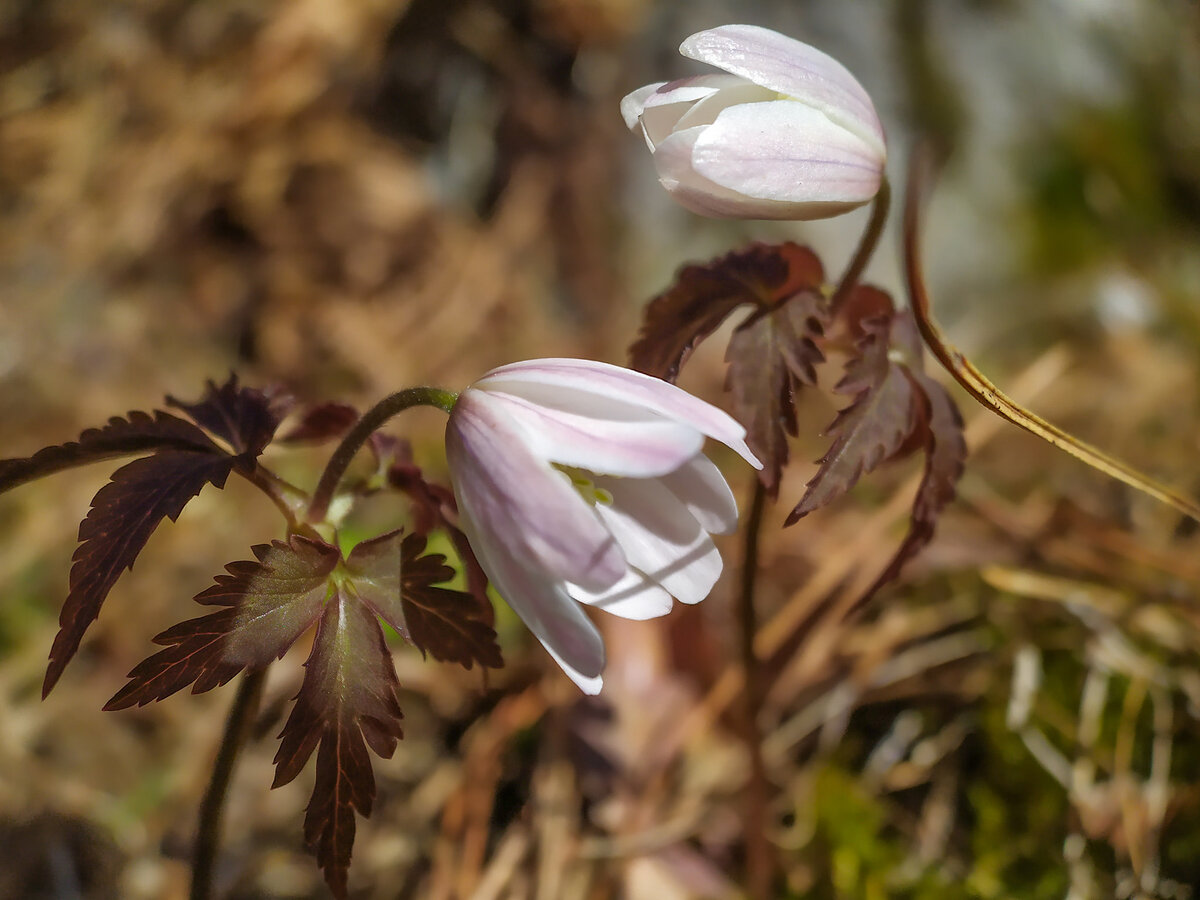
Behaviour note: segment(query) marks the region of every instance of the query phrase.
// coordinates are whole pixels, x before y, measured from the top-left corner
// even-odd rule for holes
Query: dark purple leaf
[[[69,593],[60,614],[60,629],[53,643],[42,695],[48,694],[77,649],[84,632],[97,617],[105,598],[122,571],[130,567],[163,517],[175,521],[188,501],[208,483],[222,489],[235,460],[224,453],[188,450],[166,450],[145,458],[135,460],[118,469],[93,499],[91,509],[79,528],[79,545],[74,554],[69,581]]]
[[[359,413],[354,407],[344,404],[331,402],[316,405],[307,409],[296,424],[277,440],[283,443],[318,443],[340,437],[352,427],[359,418]]]
[[[413,506],[413,532],[425,536],[437,529],[443,530],[453,544],[464,570],[468,589],[482,608],[492,609],[487,596],[488,580],[465,535],[457,525],[457,507],[453,493],[449,488],[426,480],[422,471],[414,462],[406,443],[388,469],[389,485],[407,495]],[[486,620],[489,625],[495,620],[490,616]]]
[[[918,427],[923,403],[905,368],[890,356],[891,301],[883,293],[871,288],[858,288],[857,294],[874,302],[882,297],[887,305],[884,314],[874,315],[874,309],[863,305],[873,313],[851,321],[851,333],[858,335],[856,353],[847,364],[843,378],[835,388],[836,392],[854,396],[850,405],[840,411],[828,430],[836,439],[820,462],[820,468],[808,484],[807,491],[785,521],[787,526],[844,494],[866,473],[911,448],[910,438]]]
[[[729,365],[725,386],[732,394],[733,415],[747,428],[747,444],[764,465],[760,478],[772,497],[777,495],[780,474],[788,459],[787,437],[797,433],[794,399],[797,389],[816,384],[815,366],[825,358],[815,342],[822,335],[826,304],[823,295],[815,290],[802,290],[770,310],[755,313],[735,331],[728,345],[725,357]]]
[[[207,435],[193,424],[168,413],[157,411],[152,415],[135,411],[127,414],[127,418],[114,417],[102,428],[85,430],[78,440],[41,449],[31,457],[0,460],[0,493],[32,480],[74,467],[104,460],[165,450],[192,450],[219,454],[219,449]]]
[[[337,549],[327,544],[295,535],[288,541],[252,547],[257,560],[233,562],[226,567],[229,574],[216,575],[216,584],[194,597],[197,603],[227,607],[218,612],[184,622],[158,635],[154,641],[168,648],[149,657],[131,671],[129,683],[107,703],[106,709],[119,709],[160,700],[191,684],[196,694],[226,683],[243,668],[259,669],[281,656],[321,615],[329,589],[328,579],[340,558]]]
[[[383,758],[390,758],[402,734],[400,723],[402,715],[397,698],[398,681],[379,623],[370,607],[337,591],[325,607],[295,705],[280,735],[281,743],[275,758],[276,772],[273,788],[286,784],[297,776],[318,745],[315,786],[305,817],[305,836],[335,896],[341,900],[347,897],[347,876],[355,833],[355,812],[369,816],[375,795],[375,783],[367,747]]]
[[[471,593],[435,586],[451,579],[454,573],[440,553],[421,556],[427,541],[422,535],[412,534],[404,538],[402,549],[402,605],[409,638],[423,653],[427,652],[439,661],[459,663],[469,670],[476,661],[483,667],[502,668],[503,662],[493,625],[494,611],[486,596],[482,599]]]
[[[790,242],[778,245],[757,244],[701,265],[687,266],[680,271],[672,287],[652,300],[647,307],[643,324],[637,339],[630,349],[631,366],[674,383],[682,365],[699,342],[709,335],[739,306],[748,304],[767,311],[799,293],[820,290],[825,279],[820,260],[807,248]]]
[[[232,375],[219,387],[209,380],[204,396],[197,403],[187,404],[171,396],[166,399],[170,405],[183,411],[203,428],[225,440],[242,459],[241,464],[250,465],[270,442],[282,417],[282,412],[263,391],[239,386],[236,375]]]
[[[352,587],[357,597],[369,606],[407,640],[411,640],[405,620],[401,599],[403,557],[402,553],[403,531],[396,530],[358,544],[351,552],[346,562],[346,569]]]
[[[201,693],[226,684],[243,669],[244,665],[230,661],[225,654],[226,640],[236,625],[236,609],[227,608],[214,613],[182,622],[156,636],[154,642],[168,647],[138,664],[129,674],[130,681],[105,704],[104,710],[118,710],[163,699],[190,685],[193,693]]]

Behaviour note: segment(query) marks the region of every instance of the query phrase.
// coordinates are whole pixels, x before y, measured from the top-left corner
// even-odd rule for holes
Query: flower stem
[[[268,496],[286,520],[289,533],[300,530],[298,516],[303,511],[307,498],[302,490],[276,475],[259,463],[250,473],[242,473],[247,480]]]
[[[354,457],[374,432],[393,416],[415,406],[433,406],[449,412],[457,399],[457,394],[430,387],[420,387],[403,390],[386,397],[365,413],[343,439],[332,455],[319,481],[308,510],[309,522],[319,522],[325,518],[337,487]]]
[[[891,199],[891,191],[889,181],[884,177],[872,204],[870,217],[853,256],[830,300],[830,309],[831,317],[835,316],[851,291],[855,287],[872,256],[878,244],[888,217]]]
[[[921,168],[925,164],[921,154],[914,154],[910,169],[904,220],[904,264],[912,310],[918,328],[927,346],[942,365],[976,401],[1009,422],[1039,437],[1102,473],[1168,505],[1192,519],[1200,521],[1200,504],[1155,481],[1128,464],[1109,455],[1034,414],[1007,396],[979,371],[964,354],[947,341],[933,317],[921,267],[919,240],[919,209],[922,190]]]
[[[224,804],[236,759],[251,723],[257,711],[265,677],[265,669],[245,673],[241,680],[226,722],[224,731],[209,783],[200,805],[197,834],[194,851],[190,900],[210,900],[213,876]]]
[[[759,537],[766,506],[767,492],[761,480],[755,477],[752,503],[747,515],[740,596],[737,608],[740,630],[740,654],[744,677],[744,737],[751,762],[751,771],[745,806],[746,882],[749,896],[756,898],[773,896],[774,866],[773,850],[766,833],[766,822],[769,788],[762,751],[762,737],[759,725],[759,714],[764,693],[760,669],[754,648],[757,625],[755,594],[758,570]]]

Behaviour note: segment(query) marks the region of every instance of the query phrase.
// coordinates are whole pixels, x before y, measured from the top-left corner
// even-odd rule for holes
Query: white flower
[[[869,95],[845,67],[817,49],[771,30],[751,25],[727,25],[692,35],[679,47],[682,55],[717,67],[730,74],[709,74],[646,86],[625,96],[620,107],[629,128],[643,131],[661,182],[677,201],[694,212],[713,217],[769,219],[815,219],[837,215],[872,199],[879,190],[886,160],[884,132]]]
[[[669,612],[673,598],[695,604],[708,594],[721,572],[722,560],[708,533],[728,533],[736,527],[737,509],[732,493],[716,466],[701,453],[705,435],[724,442],[756,467],[762,467],[743,441],[745,430],[724,412],[661,380],[612,365],[578,359],[542,359],[511,364],[492,371],[461,393],[451,413],[446,432],[447,458],[462,525],[483,568],[498,591],[574,681],[588,694],[600,691],[605,649],[599,632],[575,600],[629,619],[649,619]]]

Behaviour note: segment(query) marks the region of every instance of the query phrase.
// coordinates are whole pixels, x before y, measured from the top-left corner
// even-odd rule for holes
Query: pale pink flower
[[[644,135],[662,184],[677,201],[694,212],[713,217],[768,219],[815,219],[837,215],[871,200],[880,188],[886,160],[885,135],[869,95],[849,71],[833,58],[806,44],[757,25],[726,25],[692,35],[680,46],[680,54],[726,71],[642,87],[623,98],[620,108],[628,126]]]
[[[709,533],[730,533],[737,525],[735,498],[716,466],[702,454],[705,435],[723,442],[756,467],[762,467],[744,442],[745,430],[726,413],[664,381],[612,365],[579,359],[540,359],[496,368],[461,393],[450,415],[446,435],[447,458],[462,525],[483,568],[498,591],[578,686],[589,694],[599,692],[605,656],[600,634],[578,603],[592,605],[628,619],[647,619],[667,614],[674,599],[694,604],[709,594],[723,566]]]

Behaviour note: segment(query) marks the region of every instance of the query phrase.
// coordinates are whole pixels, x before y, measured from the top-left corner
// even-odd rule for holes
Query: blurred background
[[[494,365],[529,356],[584,356],[622,363],[645,301],[668,285],[675,269],[757,239],[811,241],[835,275],[852,250],[866,213],[814,225],[712,222],[686,214],[658,188],[641,139],[625,132],[616,105],[635,86],[699,71],[675,51],[688,33],[735,20],[770,26],[823,48],[859,75],[886,121],[896,185],[917,135],[929,136],[948,156],[926,216],[925,258],[936,311],[954,340],[1019,401],[1169,483],[1200,492],[1200,10],[1185,0],[693,0],[4,0],[0,5],[0,456],[22,456],[170,393],[189,399],[233,369],[250,385],[282,384],[306,399],[368,404],[395,389],[425,382],[457,390]],[[901,539],[918,462],[879,471],[841,502],[784,531],[777,527],[812,473],[835,403],[814,395],[765,539],[759,646],[772,680],[762,718],[782,897],[1192,897],[1200,880],[1200,540],[1195,527],[997,420],[957,393],[968,423],[968,471],[933,543],[859,620],[842,614]],[[742,801],[749,768],[738,730],[732,603],[740,550],[728,542],[726,575],[707,602],[653,622],[603,621],[611,658],[602,697],[582,699],[501,604],[497,622],[508,666],[488,680],[397,647],[406,737],[392,761],[376,761],[377,811],[360,824],[350,882],[355,898],[723,898],[740,896]],[[91,467],[0,496],[0,899],[185,897],[194,820],[232,691],[176,696],[145,710],[99,711],[162,628],[197,613],[189,598],[281,528],[268,504],[243,485],[206,492],[154,536],[135,569],[122,578],[57,689],[44,703],[38,694],[80,520],[108,471]],[[312,775],[270,792],[271,760],[306,648],[271,668],[262,714],[234,779],[218,877],[221,897],[327,897],[300,833]],[[396,424],[429,472],[441,472],[440,415],[429,410]],[[716,340],[685,369],[683,384],[720,404],[723,368]],[[302,484],[320,472],[320,453],[287,450],[267,462]],[[894,229],[867,278],[902,295]],[[401,522],[404,512],[390,499],[361,510],[363,523]]]

